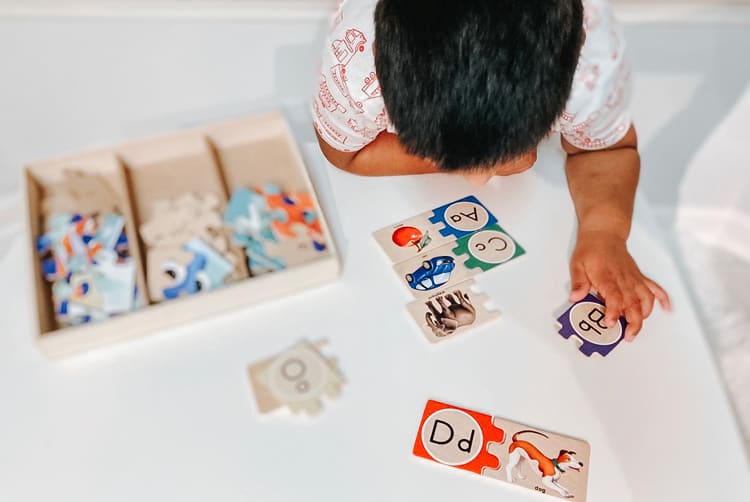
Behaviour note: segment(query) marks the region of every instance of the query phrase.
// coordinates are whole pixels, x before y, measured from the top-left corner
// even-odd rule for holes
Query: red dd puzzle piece
[[[473,472],[481,475],[483,468],[500,469],[499,459],[487,450],[488,443],[503,443],[506,435],[504,430],[494,425],[492,416],[430,400],[426,404],[413,449],[414,455],[443,464]]]

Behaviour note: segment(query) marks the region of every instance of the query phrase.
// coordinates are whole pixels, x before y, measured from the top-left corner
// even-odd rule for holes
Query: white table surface
[[[314,149],[304,115],[291,110],[290,116],[334,225],[345,263],[341,279],[334,284],[260,307],[246,309],[62,362],[47,362],[32,346],[27,272],[20,238],[14,240],[0,264],[5,286],[0,292],[4,315],[0,316],[0,500],[44,500],[109,501],[158,500],[285,501],[546,500],[542,496],[411,457],[411,448],[425,400],[433,398],[584,439],[592,444],[589,501],[671,501],[744,500],[750,476],[739,436],[704,337],[678,273],[644,201],[639,199],[630,247],[644,270],[669,289],[676,311],[669,316],[656,309],[636,343],[621,346],[606,358],[587,358],[555,332],[553,314],[567,297],[567,259],[572,243],[574,215],[564,182],[561,154],[553,142],[543,146],[536,169],[473,192],[464,182],[447,176],[389,179],[363,179],[329,169]],[[12,58],[33,77],[53,70],[33,68],[27,58],[46,53],[33,30],[61,35],[49,65],[81,71],[88,67],[79,59],[103,54],[86,37],[108,36],[107,50],[121,58],[130,49],[126,72],[143,76],[148,69],[160,77],[165,93],[151,96],[148,84],[107,78],[108,87],[86,87],[87,77],[60,78],[58,90],[29,90],[10,100],[12,117],[28,117],[17,128],[38,133],[6,148],[10,159],[37,152],[83,149],[82,137],[102,141],[146,134],[154,117],[171,115],[155,128],[180,126],[189,110],[242,108],[231,104],[262,100],[279,80],[294,94],[288,77],[299,69],[278,66],[278,57],[300,61],[296,43],[315,43],[319,27],[292,23],[281,27],[225,24],[111,21],[106,24],[70,22],[68,26],[31,23],[27,46]],[[428,345],[404,311],[409,297],[370,236],[374,229],[474,192],[529,253],[521,259],[484,274],[477,281],[504,313],[499,322],[436,346]],[[279,351],[302,337],[328,339],[348,381],[342,397],[315,420],[258,416],[245,375],[246,364]],[[198,85],[187,76],[202,74],[186,62],[208,65],[211,55],[239,45],[274,67],[256,75],[244,67],[235,68],[246,86],[227,80],[226,95],[217,93],[228,57],[216,62],[217,72]],[[71,128],[65,128],[64,97],[82,102]],[[254,35],[280,41],[273,50],[252,44]],[[179,63],[164,66],[163,55],[174,56],[191,43]],[[5,26],[4,37],[20,36],[19,26]],[[169,92],[173,78],[189,87]],[[186,104],[194,95],[204,100],[191,108]],[[40,107],[23,106],[37,96]],[[120,62],[101,63],[122,69]]]

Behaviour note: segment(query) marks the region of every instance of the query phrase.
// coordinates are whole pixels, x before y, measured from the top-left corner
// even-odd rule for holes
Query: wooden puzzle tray
[[[337,252],[308,174],[286,122],[281,114],[273,112],[52,160],[36,162],[25,167],[23,177],[26,206],[27,237],[37,330],[35,336],[41,351],[52,357],[64,356],[154,332],[166,327],[187,322],[225,310],[252,305],[334,280],[340,271]],[[265,197],[263,186],[283,187],[284,192],[276,197],[288,202],[286,193],[303,194],[310,210],[315,216],[316,239],[314,251],[303,252],[293,239],[282,239],[281,252],[286,253],[285,265],[269,273],[259,274],[253,271],[253,254],[227,235],[224,254],[235,266],[225,285],[198,294],[182,295],[170,301],[160,297],[161,285],[156,285],[159,268],[151,261],[152,251],[147,241],[154,239],[152,222],[159,216],[155,208],[164,207],[164,201],[196,196],[195,201],[210,200],[218,213],[224,211],[232,194],[244,190],[251,198],[258,192]],[[115,207],[123,222],[122,231],[129,248],[129,259],[135,264],[134,287],[139,305],[132,310],[106,319],[63,328],[56,319],[60,309],[53,299],[53,288],[39,255],[39,238],[50,230],[46,217],[58,207],[70,206],[69,200],[55,191],[60,184],[77,180],[71,173],[83,177],[91,176],[105,180],[108,190],[93,188],[80,197],[99,198],[98,203]],[[289,224],[274,221],[275,229],[291,234]]]

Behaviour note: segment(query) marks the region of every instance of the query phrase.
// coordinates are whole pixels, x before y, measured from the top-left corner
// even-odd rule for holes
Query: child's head
[[[494,171],[499,164],[522,165],[524,155],[532,155],[537,145],[549,132],[567,102],[583,38],[583,8],[580,0],[379,0],[375,13],[375,64],[386,108],[402,142],[410,153],[432,160],[442,169],[448,171]]]

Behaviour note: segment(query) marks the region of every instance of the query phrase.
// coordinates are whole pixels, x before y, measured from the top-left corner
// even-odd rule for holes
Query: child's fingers
[[[646,285],[640,284],[636,287],[636,293],[638,296],[641,305],[643,318],[647,318],[653,310],[655,296],[649,289]]]
[[[591,284],[587,276],[583,266],[580,262],[571,263],[570,271],[571,279],[571,291],[569,299],[572,302],[577,302],[583,299],[591,290]]]
[[[632,342],[640,331],[642,327],[643,321],[642,311],[639,304],[635,303],[626,310],[625,316],[628,323],[624,337],[625,341]]]
[[[605,326],[610,327],[614,326],[624,308],[624,298],[618,286],[613,283],[608,283],[603,286],[598,288],[602,294],[605,301],[606,311],[604,322]]]
[[[662,309],[670,313],[672,310],[671,302],[669,297],[665,290],[652,280],[648,278],[643,278],[648,288],[655,297],[659,303]]]

